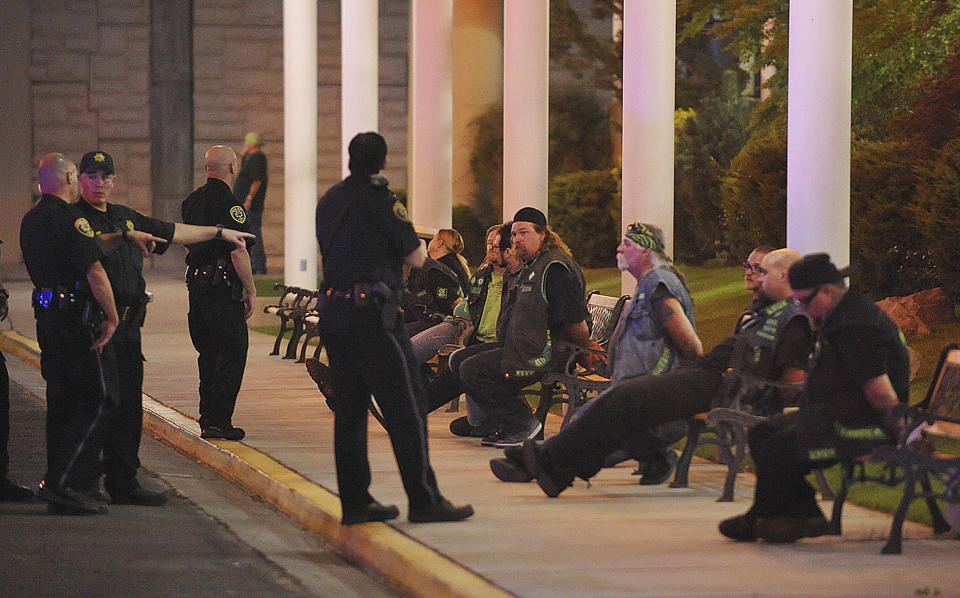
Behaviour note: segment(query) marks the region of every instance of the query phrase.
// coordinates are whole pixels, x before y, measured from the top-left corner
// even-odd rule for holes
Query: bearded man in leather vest
[[[482,441],[485,446],[505,447],[517,446],[540,433],[541,425],[521,395],[522,388],[538,380],[545,373],[563,364],[573,346],[600,348],[590,337],[590,316],[586,306],[583,275],[563,241],[548,227],[545,215],[535,208],[524,207],[514,216],[511,234],[514,250],[524,262],[498,325],[498,342],[489,349],[462,361],[458,373],[465,390],[498,426],[498,432]]]

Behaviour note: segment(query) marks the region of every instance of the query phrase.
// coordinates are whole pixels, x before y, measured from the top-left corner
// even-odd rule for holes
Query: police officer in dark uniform
[[[198,227],[167,222],[148,217],[128,207],[109,201],[116,184],[115,164],[111,155],[99,149],[83,154],[79,170],[80,198],[77,205],[101,240],[107,253],[101,261],[113,286],[120,322],[111,343],[117,356],[119,372],[119,405],[108,417],[104,441],[105,487],[113,503],[157,506],[166,503],[165,493],[148,490],[139,485],[136,475],[140,464],[138,456],[142,432],[142,405],[143,361],[140,330],[145,318],[148,299],[145,281],[142,274],[143,260],[142,242],[146,239],[148,250],[161,255],[171,242],[184,243],[213,239],[217,233],[216,227]],[[235,237],[245,234],[235,231],[228,231]]]
[[[182,202],[182,220],[188,224],[218,227],[217,239],[188,244],[186,280],[189,292],[189,307],[188,320],[191,339],[198,353],[201,437],[240,440],[246,435],[243,429],[232,425],[232,418],[245,367],[248,344],[246,320],[252,315],[256,297],[256,291],[247,247],[253,242],[248,239],[246,246],[235,246],[223,241],[223,228],[249,232],[245,209],[234,199],[230,186],[237,173],[237,157],[232,149],[221,144],[208,149],[204,156],[204,165],[208,178],[206,183],[191,194]]]
[[[115,364],[112,350],[107,344],[119,323],[110,282],[99,260],[103,258],[103,250],[90,225],[76,207],[66,203],[77,197],[77,167],[60,153],[50,153],[40,161],[38,173],[42,198],[22,219],[20,242],[25,264],[35,287],[32,298],[37,324],[37,337],[41,352],[41,372],[47,384],[46,440],[47,444],[47,470],[38,495],[50,504],[53,511],[73,514],[106,512],[106,505],[83,491],[97,482],[100,470],[99,454],[102,448],[102,425],[106,400],[112,400],[116,393]]]
[[[382,410],[409,503],[408,518],[411,522],[456,521],[473,515],[472,506],[454,506],[440,494],[428,456],[425,402],[412,349],[404,328],[399,307],[403,264],[419,268],[426,255],[402,204],[388,188],[385,177],[375,175],[384,167],[388,145],[380,134],[369,132],[356,135],[349,144],[350,176],[328,190],[318,203],[316,214],[316,233],[323,259],[323,304],[319,325],[329,355],[335,410],[335,458],[344,525],[393,519],[400,515],[396,506],[379,504],[368,492],[371,478],[367,453],[367,398],[373,394]]]
[[[31,500],[34,496],[31,490],[17,484],[8,478],[9,464],[8,442],[9,438],[9,408],[9,377],[3,354],[0,351],[0,502],[22,502]],[[9,294],[0,282],[0,322],[7,318],[8,310],[7,302]]]

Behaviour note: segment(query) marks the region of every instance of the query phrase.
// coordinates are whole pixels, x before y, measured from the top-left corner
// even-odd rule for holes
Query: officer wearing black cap
[[[454,506],[440,494],[428,457],[425,401],[412,349],[399,310],[403,263],[418,268],[425,260],[425,251],[408,217],[404,206],[388,188],[385,177],[375,175],[385,166],[387,142],[377,132],[359,133],[348,145],[350,176],[329,189],[319,201],[316,211],[316,233],[323,259],[322,305],[319,325],[330,361],[332,390],[335,401],[335,458],[344,525],[393,519],[400,515],[396,506],[379,504],[368,492],[371,478],[367,452],[367,402],[372,393],[382,411],[409,502],[408,519],[412,522],[457,521],[473,515],[472,506]]]
[[[201,437],[240,440],[246,435],[243,429],[232,425],[232,418],[245,367],[248,344],[246,320],[252,315],[256,297],[256,291],[247,248],[254,242],[248,238],[246,245],[231,245],[222,241],[224,231],[230,229],[250,233],[246,212],[233,195],[230,186],[237,174],[237,157],[232,149],[223,145],[209,147],[204,156],[204,166],[208,180],[182,202],[182,219],[187,224],[217,227],[216,238],[202,242],[189,242],[185,280],[189,291],[189,306],[188,321],[191,338],[198,353]]]
[[[38,495],[49,503],[53,511],[73,514],[106,512],[106,505],[84,492],[99,478],[104,401],[115,398],[116,380],[110,377],[116,372],[112,349],[107,345],[119,322],[110,282],[100,262],[104,255],[101,245],[88,221],[76,207],[67,203],[77,197],[77,167],[60,153],[50,153],[41,158],[38,171],[42,199],[22,218],[20,240],[24,262],[34,286],[32,299],[37,325],[37,338],[41,351],[41,371],[46,382],[47,411],[46,416],[47,470]]]
[[[904,338],[898,326],[866,296],[846,286],[845,277],[825,253],[808,254],[791,266],[789,276],[793,297],[816,325],[817,339],[806,381],[805,397],[796,413],[774,418],[752,429],[749,436],[750,450],[756,465],[757,480],[753,505],[747,513],[720,523],[720,533],[737,540],[753,540],[759,538],[775,542],[789,542],[826,533],[827,523],[814,497],[814,489],[804,478],[812,467],[825,467],[842,458],[869,453],[875,445],[897,440],[902,433],[898,422],[891,416],[890,408],[909,399],[909,359]]]
[[[138,484],[136,475],[140,464],[138,455],[142,431],[142,401],[143,361],[140,329],[145,319],[148,297],[143,276],[143,248],[162,255],[170,242],[187,243],[213,239],[217,233],[216,227],[198,227],[167,222],[148,217],[128,207],[109,201],[116,184],[116,172],[113,157],[103,150],[95,150],[82,155],[79,172],[80,198],[77,205],[103,243],[107,253],[101,261],[113,286],[120,323],[111,342],[118,359],[119,405],[111,412],[107,422],[104,444],[105,487],[113,503],[155,506],[166,502],[164,493],[147,490]],[[232,230],[234,243],[241,234]]]

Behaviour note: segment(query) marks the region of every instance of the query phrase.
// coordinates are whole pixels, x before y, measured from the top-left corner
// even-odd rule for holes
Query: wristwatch
[[[216,238],[222,238],[223,232],[223,228],[224,228],[222,224],[217,224],[216,229],[217,227],[217,231],[215,237]]]

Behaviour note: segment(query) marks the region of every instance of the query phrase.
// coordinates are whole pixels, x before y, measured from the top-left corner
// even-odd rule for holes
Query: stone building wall
[[[60,0],[30,3],[32,36],[30,78],[33,132],[32,162],[34,166],[47,152],[60,151],[77,162],[85,151],[103,148],[114,156],[119,175],[115,198],[148,214],[151,208],[148,69],[149,65],[149,0]]]
[[[35,0],[14,3],[9,7],[30,24],[29,81],[21,82],[29,91],[27,105],[11,110],[31,120],[32,132],[17,150],[31,156],[33,167],[45,153],[58,150],[78,162],[83,152],[101,148],[114,156],[119,176],[113,199],[153,215],[151,180],[150,93],[151,0]],[[221,142],[240,150],[245,131],[257,130],[264,136],[269,164],[269,180],[264,228],[269,270],[277,273],[282,267],[283,237],[283,77],[282,0],[193,0],[193,182],[203,184],[202,155],[208,146]],[[387,173],[396,189],[406,187],[407,141],[407,55],[410,0],[380,0],[380,129],[391,147]],[[320,193],[341,178],[340,135],[340,0],[318,0],[318,178]],[[18,222],[28,207],[19,199],[15,210],[6,211],[15,194],[0,196],[5,212]],[[20,258],[11,231],[4,230],[9,242],[3,263]]]

